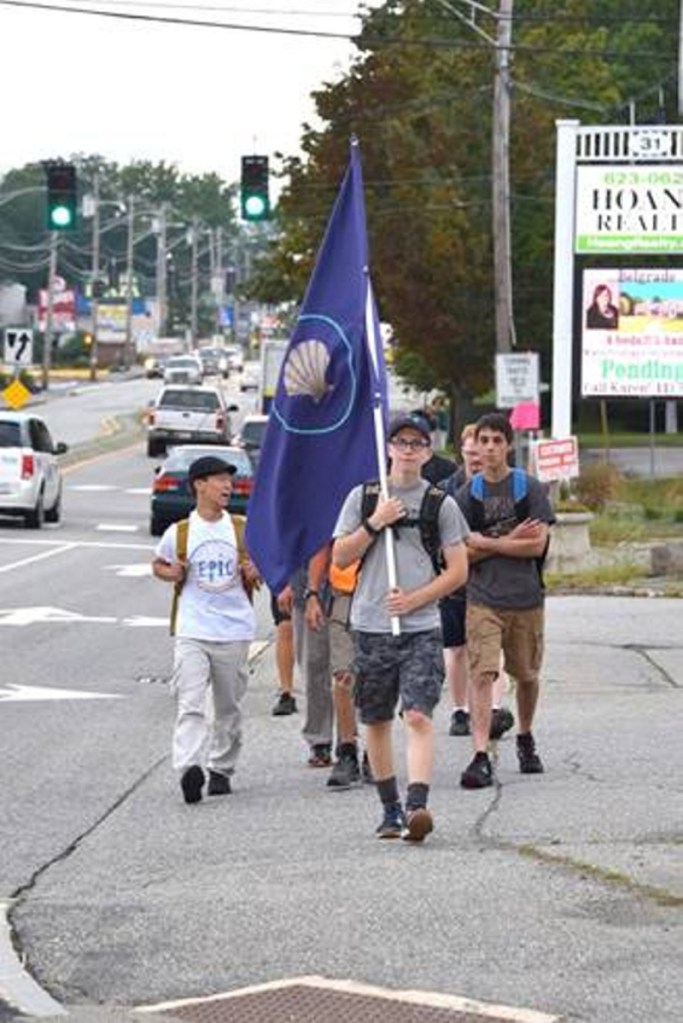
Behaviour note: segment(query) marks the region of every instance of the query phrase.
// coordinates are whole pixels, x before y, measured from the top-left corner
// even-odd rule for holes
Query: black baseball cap
[[[389,439],[393,438],[400,430],[407,428],[413,429],[419,432],[431,443],[430,427],[425,417],[418,413],[405,413],[397,416],[391,421],[389,432]]]
[[[197,479],[203,479],[213,475],[228,473],[233,476],[238,470],[235,466],[216,456],[208,455],[200,457],[190,464],[188,475],[190,487],[192,487]]]

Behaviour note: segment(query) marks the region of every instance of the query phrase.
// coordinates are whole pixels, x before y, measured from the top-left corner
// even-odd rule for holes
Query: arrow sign
[[[32,364],[33,358],[33,330],[22,328],[6,328],[4,332],[4,362],[12,366],[26,366]]]
[[[124,697],[114,694],[105,694],[35,686],[15,685],[11,684],[6,687],[0,689],[0,702],[33,702],[40,701],[118,699]]]

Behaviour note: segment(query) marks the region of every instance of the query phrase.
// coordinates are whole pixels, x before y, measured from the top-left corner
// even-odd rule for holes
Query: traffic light
[[[47,186],[47,229],[57,231],[72,230],[76,227],[77,217],[77,179],[75,166],[71,164],[46,164]]]
[[[241,211],[242,219],[254,222],[269,219],[271,214],[269,196],[269,169],[267,156],[243,156],[241,166]]]

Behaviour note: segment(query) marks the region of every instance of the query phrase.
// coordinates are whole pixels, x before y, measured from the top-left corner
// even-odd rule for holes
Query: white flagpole
[[[373,405],[373,418],[379,479],[382,498],[387,499],[389,495],[388,488],[387,460],[381,395],[378,391],[374,396]],[[379,341],[375,328],[374,302],[371,281],[366,267],[367,284],[365,316],[367,344],[375,372],[375,380],[379,378],[379,362],[378,347]],[[394,534],[390,527],[385,527],[384,532],[388,580],[390,591],[398,587]],[[392,615],[391,620],[392,635],[396,636],[400,635],[400,618]]]

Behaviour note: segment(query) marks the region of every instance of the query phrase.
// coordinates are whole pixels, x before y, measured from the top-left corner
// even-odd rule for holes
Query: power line
[[[360,46],[361,38],[358,34],[246,24],[238,24],[207,20],[154,16],[99,9],[93,10],[59,4],[39,3],[34,0],[0,0],[0,6],[109,18],[135,22],[173,25],[300,37],[348,40]],[[363,48],[381,49],[386,46],[448,50],[491,51],[490,44],[473,42],[465,40],[425,37],[421,39],[409,39],[398,36],[362,39]],[[572,49],[563,47],[516,44],[511,44],[507,49],[511,52],[522,54],[558,53],[566,56],[599,57],[603,59],[615,58],[623,60],[625,55],[623,51],[603,49]],[[661,53],[648,51],[628,51],[628,59],[661,60]]]

